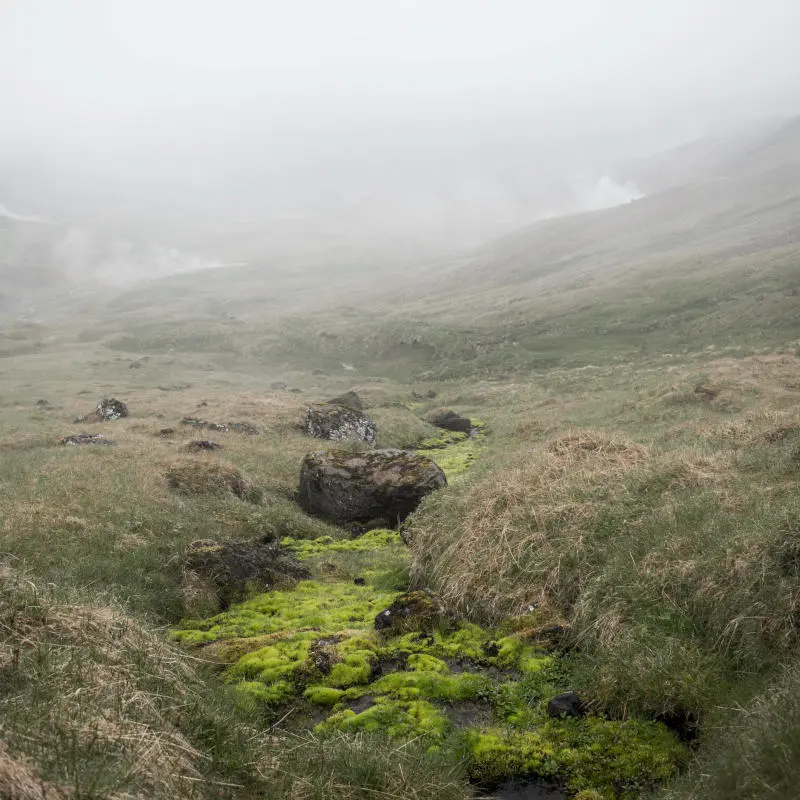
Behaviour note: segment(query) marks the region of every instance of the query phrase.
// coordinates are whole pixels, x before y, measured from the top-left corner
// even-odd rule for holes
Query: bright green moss
[[[339,703],[345,693],[342,690],[325,686],[316,685],[307,688],[304,694],[305,699],[313,705],[326,707],[330,707]]]
[[[470,730],[464,734],[472,777],[479,781],[495,780],[509,776],[534,775],[564,783],[570,792],[593,790],[608,800],[638,796],[641,792],[672,776],[686,757],[686,751],[663,725],[652,722],[628,721],[608,721],[594,716],[579,720],[554,720],[543,718],[535,730],[513,731],[504,729]]]
[[[465,474],[471,465],[478,456],[483,445],[485,423],[479,420],[472,420],[472,424],[476,430],[471,437],[462,432],[443,431],[422,441],[418,447],[422,451],[429,457],[444,471],[449,483],[456,481]]]
[[[297,630],[303,628],[315,628],[324,633],[348,629],[371,628],[376,613],[390,603],[396,593],[377,590],[369,585],[357,586],[352,583],[340,582],[321,583],[314,581],[303,581],[290,591],[274,591],[262,594],[232,607],[228,611],[206,620],[185,620],[173,634],[178,641],[195,644]]]
[[[436,672],[442,674],[449,674],[450,670],[447,664],[442,660],[430,655],[422,653],[419,653],[410,655],[407,661],[407,669],[414,671]]]
[[[345,655],[343,661],[335,664],[326,680],[327,684],[333,687],[343,689],[368,683],[372,672],[372,667],[375,661],[375,654],[367,650],[358,650]]]
[[[437,672],[400,672],[392,673],[379,679],[370,687],[370,691],[376,694],[388,694],[405,700],[426,699],[443,703],[453,703],[477,699],[490,692],[492,683],[489,678],[469,673],[462,673],[444,676]]]
[[[431,703],[420,700],[406,702],[394,701],[387,698],[378,698],[373,706],[358,714],[349,709],[335,714],[315,728],[320,732],[334,730],[345,732],[376,732],[381,731],[394,738],[428,737],[434,740],[441,739],[450,731],[450,723],[446,716]]]
[[[205,621],[184,621],[174,638],[191,645],[212,644],[218,657],[231,663],[225,678],[236,686],[237,700],[242,706],[296,704],[298,696],[327,715],[317,731],[381,732],[398,739],[424,738],[433,747],[462,746],[473,777],[482,782],[513,776],[535,775],[558,782],[587,800],[616,800],[631,797],[674,774],[686,752],[664,726],[652,722],[608,721],[598,718],[551,720],[545,712],[546,699],[566,689],[561,656],[546,653],[525,636],[535,621],[526,616],[494,632],[469,623],[449,624],[400,635],[374,631],[374,617],[397,597],[397,592],[377,588],[368,576],[407,556],[395,531],[371,531],[359,539],[283,540],[285,544],[330,578],[324,581],[304,581],[290,591],[273,591],[257,596]],[[464,437],[435,453],[464,459],[464,469],[472,457],[466,449],[480,444]],[[474,719],[491,720],[489,728],[461,722],[468,727],[455,732],[448,713],[459,719],[458,706]],[[341,562],[368,584],[332,578],[330,566]],[[345,706],[354,701],[375,703],[359,713]]]
[[[241,681],[235,685],[239,701],[243,707],[249,707],[256,703],[275,705],[288,701],[294,694],[296,688],[289,681],[279,680],[267,685],[259,681]]]
[[[269,683],[289,676],[299,663],[304,660],[308,650],[308,642],[300,641],[291,641],[287,642],[279,642],[274,645],[268,646],[242,656],[229,672],[230,677],[259,680],[263,683]]]
[[[293,551],[301,561],[320,554],[336,552],[374,552],[383,550],[392,545],[403,546],[399,534],[394,531],[381,529],[367,532],[354,539],[334,539],[328,535],[315,539],[298,539],[290,537],[286,537],[281,540],[281,545]]]

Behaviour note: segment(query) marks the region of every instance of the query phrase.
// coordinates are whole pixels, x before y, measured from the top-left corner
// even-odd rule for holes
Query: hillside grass
[[[218,684],[212,666],[164,645],[163,628],[183,617],[182,562],[194,539],[343,536],[342,532],[301,513],[294,502],[300,460],[312,444],[300,429],[305,405],[356,388],[379,427],[379,445],[405,448],[435,434],[424,418],[433,408],[448,407],[486,422],[480,455],[467,474],[427,501],[409,525],[415,583],[434,589],[459,614],[490,622],[529,606],[570,630],[569,675],[600,711],[613,716],[655,715],[699,736],[695,765],[663,794],[670,799],[790,797],[797,782],[797,638],[800,576],[797,569],[800,375],[796,251],[789,249],[715,263],[682,262],[670,274],[654,267],[637,275],[588,276],[571,286],[507,285],[497,292],[465,287],[458,297],[413,299],[401,310],[387,305],[263,321],[210,314],[169,319],[169,296],[147,308],[86,306],[85,313],[59,325],[13,325],[0,338],[4,382],[0,402],[0,561],[3,565],[2,660],[0,777],[22,797],[106,797],[357,798],[399,796],[423,799],[471,796],[459,756],[357,735],[297,740],[272,727],[277,720],[252,715]],[[215,439],[224,449],[190,458],[240,475],[252,492],[182,491],[169,487],[169,467],[186,463],[189,440]],[[128,402],[133,416],[113,423],[73,423],[109,394]],[[186,428],[179,422],[186,414],[217,422],[246,421],[262,429],[260,436]],[[58,438],[84,430],[103,432],[115,446],[60,447]],[[364,566],[355,559],[326,556],[326,568],[348,580]],[[109,698],[104,683],[116,673],[119,691]],[[436,398],[412,399],[432,387]],[[280,379],[292,390],[270,389]]]

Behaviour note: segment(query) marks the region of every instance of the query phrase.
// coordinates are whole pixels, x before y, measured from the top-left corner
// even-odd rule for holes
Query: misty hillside
[[[669,270],[669,263],[699,258],[719,259],[800,245],[800,118],[796,118],[756,138],[738,139],[735,147],[721,147],[718,162],[695,170],[697,149],[714,148],[711,141],[678,149],[649,161],[674,177],[683,176],[684,183],[614,208],[540,221],[478,248],[450,269],[440,283],[450,292],[471,294],[480,287],[481,293],[472,299],[476,306],[490,308],[492,297],[503,297],[511,291],[517,300],[534,299],[543,291],[551,291],[579,282],[602,283],[633,268]],[[647,185],[641,176],[628,176]]]

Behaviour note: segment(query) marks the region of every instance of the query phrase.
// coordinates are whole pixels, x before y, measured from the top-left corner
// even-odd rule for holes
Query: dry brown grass
[[[0,741],[0,797],[4,800],[62,800],[68,797],[71,792],[65,787],[61,787],[43,780],[34,765],[24,756],[13,756],[9,754],[7,746]]]
[[[460,537],[442,536],[441,525],[453,524],[448,512],[419,516],[412,533],[415,561],[413,573],[417,581],[426,580],[450,607],[462,613],[473,613],[479,607],[496,617],[518,612],[533,604],[554,614],[567,595],[573,596],[578,587],[564,587],[561,580],[561,563],[557,555],[567,539],[574,557],[579,559],[591,535],[587,525],[606,496],[588,497],[593,490],[602,489],[605,495],[619,488],[622,475],[640,466],[649,457],[646,447],[596,431],[573,431],[525,454],[511,465],[494,471],[470,489],[462,499]],[[528,581],[518,580],[521,572],[531,575]],[[561,541],[555,549],[554,536]]]
[[[166,470],[166,479],[168,487],[184,495],[222,495],[229,493],[241,498],[245,497],[251,488],[249,480],[245,478],[237,467],[230,463],[211,459],[210,457],[193,457],[185,456],[173,462]]]
[[[24,755],[11,755],[0,749],[0,796],[25,800],[52,800],[68,795],[57,785],[42,781],[24,752],[40,763],[53,762],[52,746],[68,740],[77,752],[98,753],[115,764],[101,796],[112,798],[161,798],[194,796],[193,782],[201,779],[201,769],[208,756],[195,748],[177,726],[181,707],[200,684],[192,666],[183,654],[112,607],[100,605],[49,603],[39,589],[6,570],[0,583],[0,668],[26,708],[7,707],[6,718],[0,722],[0,733]],[[22,732],[16,715],[30,716]],[[30,689],[35,699],[26,699]]]

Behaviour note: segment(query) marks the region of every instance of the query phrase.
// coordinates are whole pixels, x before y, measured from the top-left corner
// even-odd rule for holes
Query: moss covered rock
[[[356,454],[346,451],[335,450],[313,452],[306,456],[301,467],[299,501],[305,511],[340,525],[380,521],[386,527],[395,527],[414,511],[424,497],[447,483],[444,472],[427,457],[400,450],[381,450]]]
[[[439,600],[431,593],[425,590],[414,590],[402,594],[395,598],[391,605],[379,612],[375,618],[375,628],[379,630],[400,633],[412,631],[431,631],[438,627],[446,620],[445,609]]]

